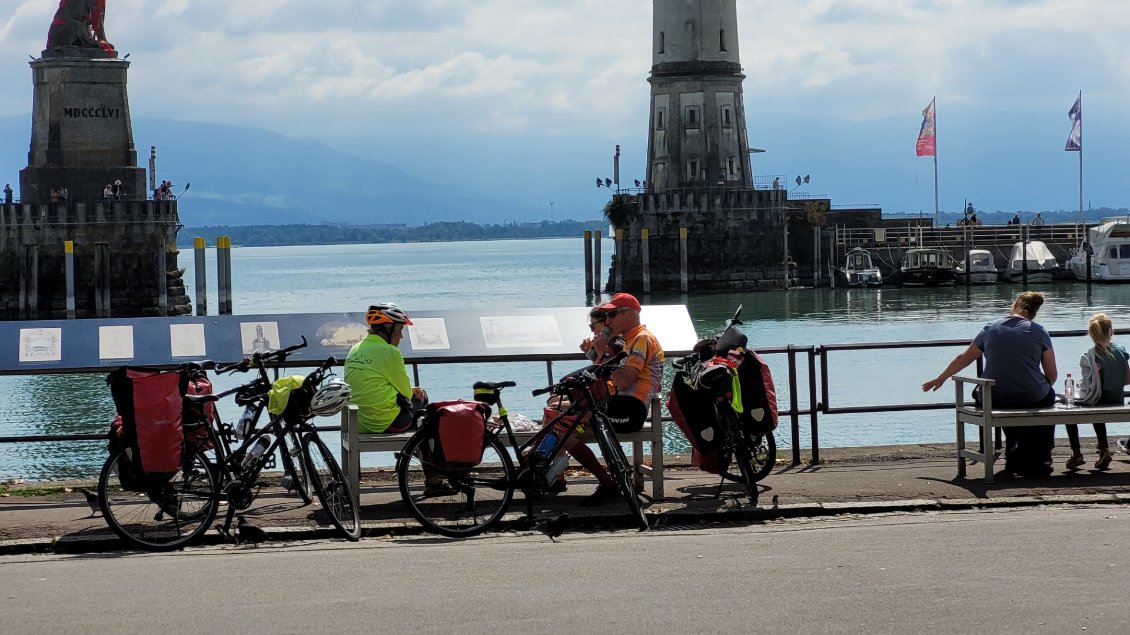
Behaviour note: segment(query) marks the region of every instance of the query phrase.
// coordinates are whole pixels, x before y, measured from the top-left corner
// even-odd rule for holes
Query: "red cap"
[[[626,293],[615,293],[609,302],[600,306],[600,310],[609,311],[624,308],[633,310],[637,312],[641,311],[641,306],[639,302],[633,295]]]

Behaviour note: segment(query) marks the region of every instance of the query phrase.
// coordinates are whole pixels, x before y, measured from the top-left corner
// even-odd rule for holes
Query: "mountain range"
[[[447,220],[489,224],[599,218],[610,191],[594,185],[594,177],[612,177],[612,147],[622,143],[621,184],[645,178],[646,112],[634,116],[642,122],[610,139],[581,126],[522,134],[491,134],[446,138],[433,131],[405,129],[378,139],[364,129],[347,138],[313,142],[258,128],[155,118],[134,118],[134,132],[140,166],[146,167],[150,144],[157,144],[157,179],[172,179],[178,196],[191,181],[180,211],[186,226],[343,223],[353,225],[419,225]],[[885,214],[934,214],[934,158],[913,156],[920,116],[855,121],[774,112],[759,98],[747,109],[750,145],[767,151],[751,155],[752,173],[762,178],[776,176],[798,194],[830,197],[834,207],[880,207]],[[1040,119],[1003,108],[975,108],[958,105],[946,110],[946,126],[939,128],[938,170],[941,213],[960,213],[968,200],[980,212],[1079,212],[1079,153],[1063,152],[1066,116],[1050,107],[1040,110]],[[1094,107],[1088,127],[1084,207],[1118,209],[1130,204],[1122,173],[1130,133],[1113,116]],[[31,115],[0,117],[0,137],[8,141],[0,155],[0,181],[15,183],[26,162]],[[792,187],[798,175],[811,175],[811,183]]]

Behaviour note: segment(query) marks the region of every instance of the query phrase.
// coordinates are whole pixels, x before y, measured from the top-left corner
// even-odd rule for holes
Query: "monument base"
[[[126,88],[128,61],[115,59],[55,57],[31,61],[34,86],[31,141],[27,167],[20,175],[21,196],[27,201],[48,202],[51,188],[67,187],[71,200],[91,201],[102,200],[104,186],[120,179],[128,197],[144,198],[147,193],[145,170],[138,168]]]

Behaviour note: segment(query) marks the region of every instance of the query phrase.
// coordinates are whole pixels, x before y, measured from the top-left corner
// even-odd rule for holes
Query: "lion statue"
[[[50,26],[47,43],[47,50],[63,47],[98,48],[111,57],[116,57],[116,50],[106,39],[104,25],[106,6],[106,0],[60,0],[59,7]]]

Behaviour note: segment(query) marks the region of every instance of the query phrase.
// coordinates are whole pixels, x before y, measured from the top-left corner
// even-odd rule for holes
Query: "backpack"
[[[694,389],[687,381],[687,374],[679,370],[675,376],[668,396],[667,407],[673,420],[686,437],[691,446],[691,464],[708,473],[721,474],[728,466],[720,464],[720,450],[723,436],[719,430],[713,402],[714,398],[709,392]]]
[[[766,434],[776,429],[778,425],[778,409],[774,382],[769,367],[756,352],[747,349],[742,352],[743,359],[738,366],[738,378],[741,389],[741,395],[743,410],[739,418],[747,434]]]
[[[482,461],[483,452],[489,438],[486,432],[486,423],[491,413],[490,407],[482,403],[474,401],[455,400],[431,403],[425,408],[426,425],[434,427],[437,444],[437,461],[451,467],[474,467]]]
[[[207,428],[215,418],[214,404],[197,405],[184,403],[183,394],[211,394],[212,386],[206,378],[190,378],[186,373],[157,371],[146,369],[121,368],[110,373],[107,378],[118,415],[112,423],[109,438],[109,448],[112,453],[122,448],[127,450],[118,475],[124,488],[143,489],[146,482],[165,480],[180,469],[187,443],[189,453],[212,447]]]

